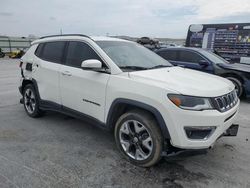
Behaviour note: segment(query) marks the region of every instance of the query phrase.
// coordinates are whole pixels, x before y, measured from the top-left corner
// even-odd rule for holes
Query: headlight
[[[211,103],[209,98],[197,97],[189,96],[174,94],[168,94],[168,98],[177,106],[183,109],[190,110],[200,111],[202,110],[213,109],[213,107]]]

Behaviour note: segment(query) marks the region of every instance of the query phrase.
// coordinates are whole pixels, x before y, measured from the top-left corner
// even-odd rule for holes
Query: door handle
[[[72,75],[69,71],[65,71],[61,73],[63,74],[61,75],[66,76],[71,76]]]

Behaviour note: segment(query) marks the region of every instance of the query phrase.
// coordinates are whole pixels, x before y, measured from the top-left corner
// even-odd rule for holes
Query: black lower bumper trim
[[[180,149],[177,151],[167,152],[163,152],[162,155],[164,157],[167,159],[169,159],[173,157],[181,157],[190,156],[199,155],[206,154],[208,150],[208,148],[206,149]]]
[[[164,143],[164,149],[162,153],[162,156],[166,158],[170,158],[178,156],[182,156],[197,155],[204,154],[208,152],[206,151],[210,148],[198,149],[183,149],[172,146],[172,145],[169,140],[165,142]]]

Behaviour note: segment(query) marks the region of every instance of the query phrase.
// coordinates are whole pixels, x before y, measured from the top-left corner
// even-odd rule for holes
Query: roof
[[[127,40],[122,39],[111,37],[97,36],[91,36],[90,38],[95,41],[129,41]]]
[[[129,41],[117,38],[111,37],[96,36],[92,36],[90,37],[86,35],[78,34],[66,34],[64,35],[54,35],[41,37],[40,39],[36,40],[33,42],[31,43],[33,44],[37,43],[53,41],[62,40],[72,40],[76,39],[81,40],[83,38],[87,38],[94,41],[125,41],[129,42]]]
[[[162,51],[171,49],[169,50],[186,50],[184,49],[189,50],[197,51],[201,51],[205,50],[201,48],[187,47],[170,47],[166,48],[162,48],[156,51]]]

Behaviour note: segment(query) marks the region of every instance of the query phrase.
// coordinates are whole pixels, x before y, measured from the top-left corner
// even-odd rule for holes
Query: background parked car
[[[168,48],[157,50],[156,49],[156,53],[165,59],[169,61],[174,65],[197,70],[217,75],[224,77],[232,81],[236,88],[238,96],[242,96],[244,93],[248,97],[250,97],[250,65],[235,63],[230,63],[224,59],[217,55],[209,51],[198,48],[182,48]]]
[[[5,55],[2,51],[1,47],[0,49],[0,58],[3,58]]]
[[[147,37],[142,37],[138,39],[137,42],[138,43],[151,50],[154,51],[157,49],[159,49],[159,42],[158,40]]]
[[[177,47],[181,47],[174,43],[169,43],[159,42],[159,46],[158,44],[159,48],[164,48]]]
[[[14,50],[16,51],[12,51],[9,55],[9,58],[21,58],[24,54],[25,52],[22,50]]]
[[[153,44],[157,44],[160,42],[158,40],[147,37],[142,37],[138,39],[137,42],[138,43],[142,44],[143,45],[148,44],[155,45]]]

